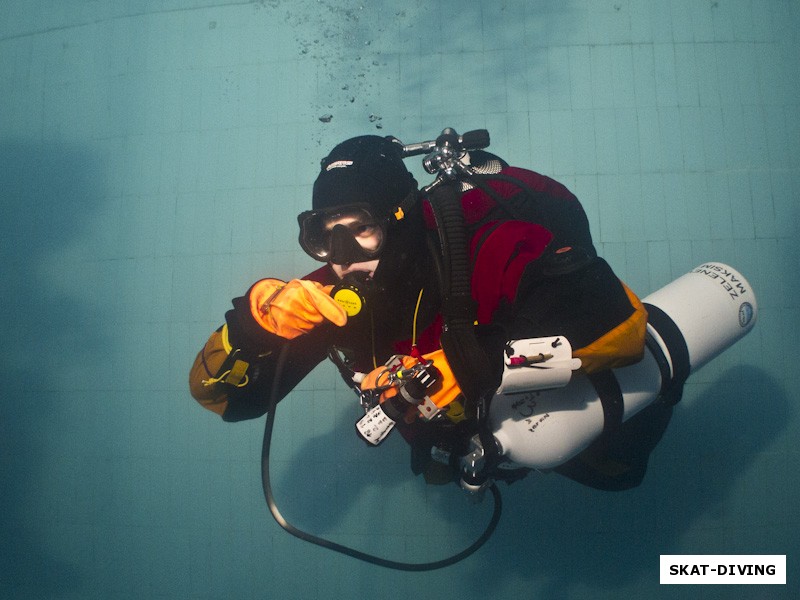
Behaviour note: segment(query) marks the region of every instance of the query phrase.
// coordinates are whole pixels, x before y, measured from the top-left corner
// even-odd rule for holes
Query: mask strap
[[[407,195],[393,210],[391,216],[397,221],[402,221],[406,215],[414,206],[418,202],[419,196],[419,191],[414,187]]]

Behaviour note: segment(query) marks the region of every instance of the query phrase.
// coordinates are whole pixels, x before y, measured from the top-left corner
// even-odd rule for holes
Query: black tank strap
[[[662,378],[661,394],[665,397],[670,397],[673,405],[681,399],[683,385],[690,375],[691,367],[688,347],[682,333],[675,323],[663,310],[649,303],[643,303],[648,314],[648,322],[659,335],[667,347],[672,365],[671,369],[667,359],[658,343],[649,333],[646,337],[646,345],[655,358],[661,372]]]
[[[588,376],[589,380],[592,384],[600,399],[604,415],[604,426],[602,435],[607,436],[618,431],[621,425],[624,412],[624,405],[622,392],[616,376],[612,370],[605,370]]]

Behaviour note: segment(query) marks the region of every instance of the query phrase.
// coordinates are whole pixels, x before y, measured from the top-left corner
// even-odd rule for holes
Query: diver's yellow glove
[[[314,281],[294,279],[287,283],[277,279],[264,279],[253,285],[249,293],[250,311],[256,322],[265,330],[286,339],[293,339],[312,330],[317,326],[327,321],[342,327],[347,321],[347,315],[342,306],[330,297],[329,293],[333,286],[326,286]]]

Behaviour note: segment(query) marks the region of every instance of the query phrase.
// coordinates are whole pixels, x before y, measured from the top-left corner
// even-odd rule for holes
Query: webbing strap
[[[249,363],[241,358],[242,354],[240,349],[236,349],[227,356],[227,357],[213,377],[203,381],[204,385],[209,386],[218,383],[222,383],[238,387],[244,387],[249,383],[249,379],[247,375],[247,371],[249,367]]]
[[[591,382],[600,399],[604,415],[604,422],[602,435],[606,436],[615,432],[621,427],[624,410],[624,405],[622,392],[618,381],[613,371],[609,369],[598,372],[588,376],[589,381]]]
[[[671,370],[668,361],[657,342],[649,333],[646,337],[646,345],[655,358],[661,372],[662,378],[661,394],[666,395],[671,392],[679,392],[691,373],[691,366],[689,352],[684,336],[676,324],[663,310],[649,303],[643,303],[648,314],[648,323],[657,331],[667,348],[672,365]],[[680,400],[681,393],[674,393],[673,398],[673,404]]]

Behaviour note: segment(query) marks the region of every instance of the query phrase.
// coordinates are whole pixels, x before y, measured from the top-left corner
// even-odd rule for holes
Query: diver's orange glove
[[[327,321],[342,327],[347,321],[347,315],[343,307],[330,297],[329,293],[333,286],[325,286],[315,281],[296,279],[286,282],[276,279],[264,279],[253,285],[249,293],[250,312],[257,323],[265,330],[286,339],[293,339],[312,330],[317,326]]]
[[[459,404],[457,411],[455,405],[450,406],[461,394],[461,390],[442,349],[422,356],[424,360],[432,361],[436,382],[424,392],[440,410],[450,407],[448,413],[451,418],[457,417],[454,413],[464,413]],[[383,388],[389,384],[391,368],[383,365],[367,374],[361,384],[362,391],[368,391]],[[383,402],[399,394],[399,386],[392,386],[382,391],[380,395],[380,401]],[[409,369],[419,363],[419,359],[405,355],[399,357],[402,364],[402,369]],[[417,406],[409,404],[410,409],[407,414],[406,421],[410,422],[415,416]],[[420,412],[425,415],[421,408]]]
[[[247,386],[258,371],[250,368],[252,364],[260,362],[290,340],[309,332],[318,326],[327,323],[343,326],[347,320],[346,311],[328,295],[333,286],[325,286],[315,281],[294,279],[287,283],[276,279],[263,279],[254,284],[245,295],[233,299],[233,309],[226,312],[226,323],[211,336],[204,349],[200,352],[190,373],[190,389],[194,397],[203,405],[220,414],[226,413],[229,394],[235,390]]]

